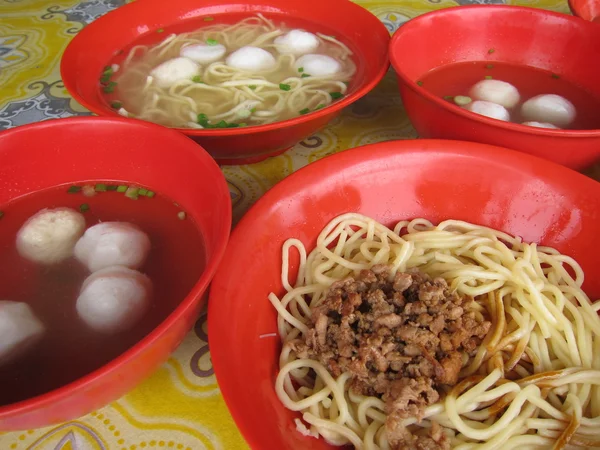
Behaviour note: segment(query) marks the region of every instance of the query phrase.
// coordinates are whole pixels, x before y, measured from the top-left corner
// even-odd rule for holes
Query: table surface
[[[48,428],[0,434],[0,450],[25,449],[54,450],[101,449],[129,450],[159,448],[185,450],[218,449],[248,449],[230,416],[220,393],[212,368],[206,331],[206,319],[203,315],[178,349],[156,373],[133,391],[114,403],[77,420]],[[59,63],[62,53],[72,37],[88,23],[103,14],[124,4],[126,0],[0,0],[0,131],[32,122],[91,114],[71,99],[60,79]],[[350,107],[324,130],[308,138],[284,154],[257,164],[222,167],[231,192],[235,222],[264,193],[277,182],[301,167],[324,156],[356,146],[392,139],[408,139],[417,137],[403,109],[391,71],[374,91]],[[392,33],[405,21],[425,12],[446,7],[477,3],[507,3],[544,8],[569,14],[566,0],[529,0],[514,2],[499,0],[360,0],[356,2],[372,11]],[[600,163],[585,173],[600,181]]]

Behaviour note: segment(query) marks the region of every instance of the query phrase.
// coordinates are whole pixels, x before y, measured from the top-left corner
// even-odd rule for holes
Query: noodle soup
[[[191,128],[231,128],[261,125],[289,119],[324,108],[345,96],[356,70],[352,50],[325,29],[316,30],[311,24],[301,21],[280,21],[276,15],[268,18],[260,14],[250,17],[233,14],[224,14],[216,17],[204,17],[200,22],[184,23],[146,35],[115,58],[100,76],[100,89],[108,104],[122,115],[150,121],[170,127]]]
[[[205,263],[203,240],[195,223],[173,202],[148,190],[99,182],[94,187],[62,186],[28,195],[0,207],[0,272],[4,275],[0,286],[0,407],[51,391],[92,372],[120,355],[149,333],[171,313],[190,291],[202,273]],[[117,309],[107,310],[98,307],[102,300],[107,298],[98,281],[113,283],[115,273],[119,278],[131,281],[125,288],[140,285],[152,289],[147,298],[119,297],[121,301],[133,300],[132,307],[138,308],[136,301],[144,300],[147,306],[134,317],[125,315]],[[132,242],[131,231],[148,236],[149,246],[143,242],[137,250],[127,246],[119,260],[102,261],[110,252],[111,243],[94,252],[93,229],[99,226],[126,231],[125,241]],[[71,235],[78,241],[71,240],[69,251],[63,252],[56,243],[44,236],[31,250],[37,229],[65,242],[65,236]],[[142,259],[129,258],[134,252],[146,252]],[[119,291],[124,286],[110,284]],[[115,323],[115,318],[129,323]],[[118,237],[115,245],[123,246]],[[52,215],[46,220],[41,214]]]

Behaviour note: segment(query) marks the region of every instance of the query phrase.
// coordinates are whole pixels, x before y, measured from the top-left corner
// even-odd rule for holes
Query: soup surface
[[[0,406],[27,399],[67,384],[99,368],[125,351],[151,331],[170,314],[184,298],[199,278],[205,263],[204,247],[201,235],[194,222],[173,202],[159,195],[150,198],[143,195],[134,200],[117,191],[99,192],[89,198],[81,192],[68,193],[70,185],[42,191],[22,197],[0,208],[0,272],[2,279],[0,286],[0,299],[27,303],[46,328],[43,338],[18,358],[0,367]],[[102,221],[123,221],[138,225],[149,237],[152,245],[146,263],[139,269],[151,279],[154,293],[150,307],[141,320],[129,330],[115,334],[98,333],[82,322],[76,311],[76,301],[83,282],[90,273],[75,257],[55,265],[46,266],[29,261],[20,256],[16,247],[16,234],[27,219],[43,208],[69,207],[84,212],[87,228]]]
[[[572,129],[600,129],[600,99],[581,87],[572,83],[558,74],[527,66],[497,62],[492,63],[479,61],[477,62],[466,62],[451,64],[437,68],[427,73],[420,79],[419,84],[437,96],[443,97],[452,103],[455,96],[469,96],[469,92],[473,85],[482,80],[489,79],[500,80],[511,84],[517,88],[521,99],[518,105],[510,111],[510,122],[521,123],[527,121],[521,115],[520,106],[529,99],[536,96],[546,94],[554,94],[563,97],[571,102],[576,110],[576,118],[567,128]]]

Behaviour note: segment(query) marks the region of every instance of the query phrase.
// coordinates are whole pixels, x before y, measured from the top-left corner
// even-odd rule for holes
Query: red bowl
[[[204,16],[216,16],[223,13],[274,14],[284,18],[303,20],[314,24],[315,29],[329,30],[353,50],[358,69],[349,87],[348,95],[326,108],[288,120],[255,127],[205,130],[199,129],[177,129],[202,145],[220,164],[245,164],[255,162],[283,152],[323,127],[339,114],[343,108],[358,100],[375,87],[385,74],[389,66],[387,54],[390,35],[383,23],[365,9],[347,0],[330,0],[318,2],[308,2],[304,0],[257,0],[249,3],[226,0],[181,0],[174,2],[159,0],[146,0],[130,3],[98,19],[83,29],[71,42],[65,51],[61,63],[61,74],[66,88],[75,99],[91,111],[102,116],[114,116],[118,114],[101,99],[98,79],[103,69],[118,51],[126,47],[141,36],[183,21]]]
[[[314,247],[318,233],[334,217],[347,212],[366,214],[387,225],[403,219],[423,217],[435,222],[450,218],[469,221],[520,236],[525,240],[552,246],[578,260],[586,274],[585,290],[594,298],[600,296],[600,267],[595,253],[589,250],[600,245],[600,183],[559,165],[522,153],[477,143],[435,140],[388,141],[350,150],[318,161],[289,176],[265,194],[242,219],[233,233],[225,256],[211,285],[208,316],[211,356],[221,392],[243,436],[253,449],[303,450],[334,449],[322,440],[304,437],[296,431],[293,419],[300,416],[285,408],[278,399],[274,387],[281,345],[278,337],[260,338],[262,334],[277,333],[276,312],[267,298],[270,291],[280,294],[284,292],[281,280],[281,251],[283,242],[292,236],[300,239],[309,251]]]
[[[538,9],[509,6],[483,6],[478,5],[443,9],[420,16],[404,24],[394,35],[390,44],[390,59],[397,74],[400,93],[407,113],[416,130],[422,137],[466,140],[508,147],[548,159],[571,168],[580,169],[591,164],[600,157],[600,130],[551,130],[498,121],[470,112],[434,95],[416,83],[424,74],[436,68],[458,62],[487,60],[491,62],[498,61],[530,66],[558,73],[600,99],[600,26],[566,15]],[[487,53],[493,47],[495,52]]]
[[[569,0],[568,2],[570,10],[574,15],[579,17],[585,20],[595,22],[600,22],[600,1],[596,0]]]
[[[50,121],[19,127],[0,133],[0,205],[26,194],[59,185],[93,179],[118,179],[149,186],[166,197],[176,200],[200,228],[206,250],[206,267],[193,288],[169,316],[148,335],[124,353],[96,371],[56,390],[18,403],[0,407],[0,431],[31,429],[74,419],[113,401],[129,391],[161,365],[180,343],[195,321],[206,299],[203,295],[216,270],[225,250],[231,225],[231,204],[227,184],[219,168],[212,158],[192,141],[179,133],[153,124],[124,119],[102,118],[70,118]],[[164,150],[177,148],[177,158]]]

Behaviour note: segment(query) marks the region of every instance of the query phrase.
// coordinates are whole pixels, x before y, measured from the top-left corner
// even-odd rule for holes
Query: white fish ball
[[[276,60],[272,54],[265,50],[257,47],[246,46],[240,48],[229,55],[226,59],[226,64],[231,67],[247,71],[259,71],[271,69],[276,65]]]
[[[495,119],[503,121],[510,121],[510,115],[507,109],[501,105],[487,101],[476,100],[468,104],[465,108],[468,110],[481,115]]]
[[[561,96],[553,94],[543,94],[531,98],[522,104],[521,113],[527,121],[533,121],[550,123],[558,127],[565,127],[569,125],[575,120],[576,114],[575,106],[568,100]]]
[[[550,123],[539,122],[535,121],[527,121],[529,122],[524,122],[521,124],[533,127],[543,128],[552,129],[560,129],[560,128]]]
[[[299,29],[293,29],[287,33],[276,38],[273,42],[278,46],[277,50],[281,53],[291,53],[295,55],[300,55],[313,52],[318,48],[319,44],[318,38],[315,34]]]
[[[35,316],[31,308],[26,303],[10,301],[0,301],[0,366],[10,362],[24,353],[34,345],[41,338],[45,331],[45,328],[41,321]]]
[[[53,209],[43,209],[27,220],[17,233],[16,244],[17,250],[21,256],[31,261],[43,264],[53,264],[58,263],[72,256],[75,245],[84,232],[86,224],[84,216],[80,213],[70,208],[57,208]]]
[[[180,51],[180,56],[184,57],[201,64],[208,64],[219,60],[226,54],[226,47],[220,44],[213,45],[197,44],[191,44],[183,47]]]
[[[121,266],[113,266],[98,271],[90,275],[84,282],[76,302],[76,309],[80,318],[91,328],[101,333],[117,333],[131,328],[141,319],[148,309],[152,294],[152,283],[147,276],[137,271]]]
[[[160,64],[150,71],[150,75],[156,85],[163,88],[167,88],[180,81],[186,80],[190,80],[200,72],[200,66],[194,61],[185,57],[176,57]]]
[[[92,272],[116,265],[136,269],[143,265],[148,255],[151,245],[150,239],[138,226],[125,222],[102,222],[87,229],[83,235],[76,244],[74,252],[76,258]]]
[[[341,71],[342,67],[341,63],[334,58],[326,55],[316,54],[306,54],[297,59],[295,63],[295,70],[302,68],[304,73],[313,76],[324,76],[333,75]]]
[[[513,108],[520,102],[520,95],[517,89],[511,84],[500,80],[490,79],[486,79],[476,83],[470,90],[470,95],[473,99],[478,100],[487,101],[501,105],[507,108]]]

